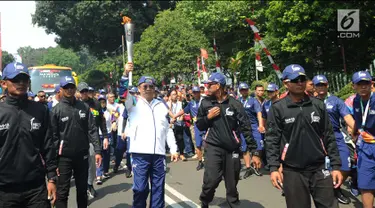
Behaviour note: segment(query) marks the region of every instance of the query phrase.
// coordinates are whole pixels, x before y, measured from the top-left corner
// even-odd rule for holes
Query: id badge
[[[330,160],[328,156],[325,156],[325,170],[329,170],[330,168]]]
[[[288,149],[289,143],[286,143],[283,150],[281,157],[281,160],[284,161],[285,159],[286,154]]]

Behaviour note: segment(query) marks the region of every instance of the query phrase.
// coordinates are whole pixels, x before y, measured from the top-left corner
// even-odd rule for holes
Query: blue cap
[[[361,81],[372,81],[372,78],[370,74],[368,73],[370,72],[364,71],[360,71],[355,73],[354,73],[352,78],[352,82],[355,84],[356,84]]]
[[[105,93],[104,94],[107,92],[103,89],[100,89],[99,92],[101,94]]]
[[[133,87],[128,91],[132,93],[137,93],[138,92],[138,88],[137,87]]]
[[[279,88],[276,84],[272,83],[268,84],[266,91],[275,92],[273,91],[278,91],[279,89]]]
[[[312,79],[314,85],[316,85],[320,83],[328,84],[326,83],[328,83],[328,79],[323,75],[316,75],[315,77],[314,75],[313,81]]]
[[[60,85],[56,85],[55,88],[55,93],[61,92],[60,91]]]
[[[193,86],[192,88],[192,92],[200,92],[200,88],[197,86]]]
[[[2,73],[2,78],[3,80],[8,79],[12,79],[16,77],[17,75],[22,74],[27,74],[25,75],[29,76],[29,74],[27,66],[21,63],[17,62],[13,62],[13,63],[8,64],[4,69]]]
[[[284,70],[282,74],[282,79],[285,80],[291,80],[295,79],[299,76],[306,76],[305,71],[303,67],[297,64],[291,64],[293,65],[288,65]]]
[[[35,94],[33,92],[29,91],[28,93],[27,91],[27,96],[30,97],[35,97]]]
[[[226,85],[226,78],[223,74],[216,72],[214,73],[212,73],[208,80],[207,80],[203,83],[208,84],[214,82],[218,83],[222,85]]]
[[[155,79],[149,76],[143,76],[139,79],[138,84],[138,86],[144,83],[146,83],[150,84],[155,85],[156,81],[155,83]]]
[[[98,101],[101,100],[106,100],[106,96],[104,95],[99,95],[98,97]]]
[[[239,86],[239,90],[245,89],[249,89],[249,86],[245,83],[240,83]]]
[[[63,89],[66,85],[71,84],[75,85],[75,81],[72,76],[65,76],[61,78],[60,81],[60,87],[63,87]]]
[[[90,91],[94,91],[94,88],[93,87],[89,87],[88,90]]]

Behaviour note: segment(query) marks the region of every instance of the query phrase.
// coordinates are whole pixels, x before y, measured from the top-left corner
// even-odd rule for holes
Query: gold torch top
[[[131,23],[131,18],[127,17],[128,16],[123,16],[122,19],[122,25],[129,23]]]

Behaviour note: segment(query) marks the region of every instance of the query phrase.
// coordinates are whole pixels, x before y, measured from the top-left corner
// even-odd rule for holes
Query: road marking
[[[166,183],[165,184],[165,189],[167,190],[180,200],[185,203],[191,207],[201,207],[198,204],[194,203],[194,202],[183,195],[176,190],[171,187]]]
[[[169,205],[171,206],[169,207],[178,208],[185,208],[183,207],[175,202],[175,201],[166,195],[165,196],[165,202]]]

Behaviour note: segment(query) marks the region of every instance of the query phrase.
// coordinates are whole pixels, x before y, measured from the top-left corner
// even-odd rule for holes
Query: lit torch
[[[134,34],[134,25],[135,24],[131,23],[131,19],[129,17],[123,16],[123,20],[122,24],[124,25],[126,41],[127,52],[128,58],[128,64],[129,62],[133,63],[133,52]],[[132,86],[132,72],[129,72],[129,86]]]

